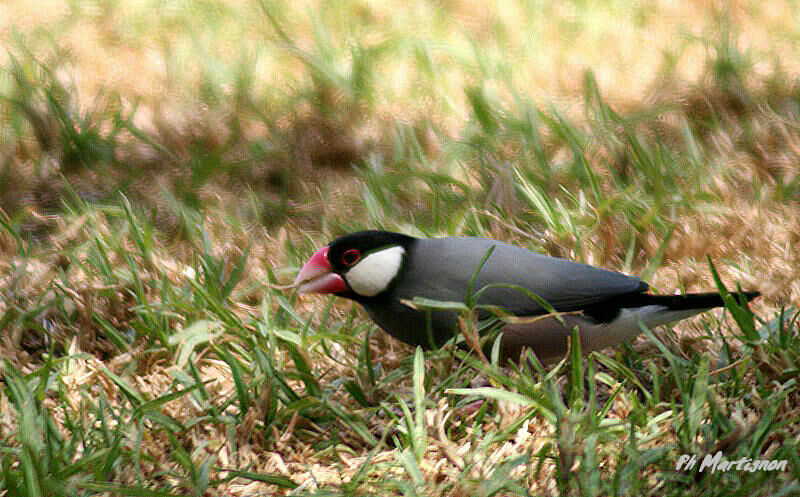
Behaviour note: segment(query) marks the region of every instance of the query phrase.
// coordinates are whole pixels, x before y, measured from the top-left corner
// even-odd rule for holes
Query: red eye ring
[[[341,257],[342,263],[348,266],[352,266],[359,262],[361,258],[361,252],[357,249],[348,249],[343,253]]]

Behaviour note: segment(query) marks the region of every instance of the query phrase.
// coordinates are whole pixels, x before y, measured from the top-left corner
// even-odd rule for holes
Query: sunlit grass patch
[[[0,86],[0,495],[59,495],[736,495],[797,493],[797,460],[800,278],[800,194],[796,33],[791,5],[698,5],[556,2],[347,3],[79,1],[62,5],[9,1],[0,23],[4,44]],[[320,298],[300,299],[285,286],[313,250],[339,234],[365,228],[385,228],[422,236],[461,234],[494,237],[536,250],[641,275],[660,292],[713,290],[718,283],[763,292],[751,306],[710,313],[581,362],[576,357],[555,369],[503,369],[449,348],[422,354],[389,338],[351,305]],[[679,455],[718,452],[728,458],[787,459],[789,470],[779,473],[675,471]]]

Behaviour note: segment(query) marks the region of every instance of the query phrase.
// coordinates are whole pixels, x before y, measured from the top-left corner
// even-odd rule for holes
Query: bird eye
[[[357,263],[361,259],[361,255],[358,249],[349,249],[342,254],[341,259],[344,264],[348,266],[351,266]]]

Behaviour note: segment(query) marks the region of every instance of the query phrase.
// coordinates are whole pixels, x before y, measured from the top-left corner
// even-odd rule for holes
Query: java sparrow
[[[563,322],[550,315],[540,319],[527,319],[502,325],[501,357],[518,361],[524,347],[531,348],[543,364],[558,362],[568,350],[568,338],[578,326],[583,351],[587,353],[631,340],[642,333],[641,324],[650,328],[680,320],[724,304],[718,292],[677,295],[655,295],[648,293],[649,285],[638,278],[572,261],[543,255],[499,241],[476,237],[419,238],[386,231],[361,231],[343,236],[317,251],[302,268],[294,283],[299,292],[329,293],[356,301],[363,306],[377,325],[395,338],[411,345],[426,348],[441,346],[458,332],[458,320],[455,311],[425,311],[412,308],[407,302],[417,297],[443,301],[465,302],[473,276],[490,248],[495,248],[478,273],[472,288],[473,293],[490,284],[509,284],[521,286],[548,303],[559,313]],[[501,307],[511,315],[519,317],[543,316],[549,313],[538,300],[514,288],[492,287],[483,291],[477,303]],[[759,292],[745,292],[748,301],[758,296]]]

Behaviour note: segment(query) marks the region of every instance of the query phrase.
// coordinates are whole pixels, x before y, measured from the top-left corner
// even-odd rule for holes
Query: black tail
[[[599,303],[593,304],[582,311],[599,322],[608,322],[614,319],[622,308],[634,308],[649,305],[661,305],[673,310],[707,309],[725,306],[722,296],[714,291],[707,293],[696,293],[680,295],[655,295],[643,293],[634,293],[619,295]],[[760,292],[755,291],[751,292],[745,292],[741,293],[748,302],[759,296]],[[733,297],[739,301],[740,294],[734,292]]]
[[[678,310],[701,309],[719,307],[725,306],[721,295],[713,291],[708,293],[700,293],[680,295],[643,295],[646,299],[643,305],[652,304],[663,305],[667,307],[671,310]],[[745,292],[741,294],[749,302],[761,294],[757,291]],[[734,298],[741,303],[740,298],[738,293],[733,293]]]

